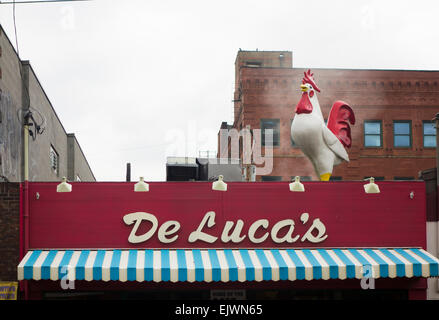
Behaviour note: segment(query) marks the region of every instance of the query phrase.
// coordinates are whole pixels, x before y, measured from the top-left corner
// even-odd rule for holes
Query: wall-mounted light
[[[149,190],[149,186],[148,184],[144,182],[144,177],[140,177],[139,183],[138,181],[134,186],[134,191],[137,192],[148,192]]]
[[[219,180],[212,183],[212,190],[221,191],[227,191],[227,185],[223,180],[223,175],[219,175],[218,179]]]
[[[290,191],[295,192],[304,192],[305,190],[304,185],[300,182],[300,178],[301,177],[297,176],[295,177],[295,181],[289,184]]]
[[[380,193],[380,190],[378,185],[374,183],[374,177],[370,177],[370,178],[364,180],[370,180],[370,182],[364,186],[365,193]]]
[[[72,185],[68,183],[67,182],[67,178],[65,177],[63,177],[61,183],[57,185],[57,192],[72,192]]]

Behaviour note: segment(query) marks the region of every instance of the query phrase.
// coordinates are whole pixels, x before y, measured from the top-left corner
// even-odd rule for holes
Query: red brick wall
[[[16,281],[17,277],[17,268],[19,261],[19,227],[20,193],[19,183],[14,183],[0,182],[0,281]]]
[[[387,180],[393,180],[395,176],[418,178],[419,171],[435,167],[435,149],[423,149],[422,121],[432,119],[439,110],[439,71],[353,70],[323,69],[313,69],[314,78],[321,91],[318,96],[324,117],[327,118],[333,103],[337,100],[346,101],[354,110],[356,117],[356,124],[352,126],[353,146],[348,151],[351,162],[336,166],[332,176],[342,176],[344,180],[358,180],[368,176],[383,176]],[[283,181],[288,181],[292,175],[312,176],[313,180],[317,180],[310,162],[305,158],[300,150],[291,146],[290,139],[290,122],[294,115],[294,109],[301,97],[300,85],[305,69],[293,68],[242,68],[238,71],[242,94],[234,126],[238,129],[250,125],[252,129],[260,128],[260,118],[280,118],[280,146],[274,148],[275,165],[272,175],[281,176]],[[382,120],[383,138],[383,148],[365,148],[363,142],[363,128],[365,120]],[[393,148],[393,120],[412,120],[412,148]]]

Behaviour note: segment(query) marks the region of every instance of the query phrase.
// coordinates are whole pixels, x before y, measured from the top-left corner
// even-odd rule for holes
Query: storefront
[[[287,183],[229,183],[226,192],[213,190],[209,182],[149,183],[149,192],[134,192],[133,183],[72,183],[72,192],[57,193],[57,183],[30,183],[22,189],[22,259],[18,267],[20,288],[28,299],[325,299],[426,299],[426,278],[438,276],[439,260],[426,251],[426,229],[425,186],[423,182],[380,182],[381,194],[367,194],[363,188],[364,182],[309,182],[305,184],[305,192],[291,192]]]

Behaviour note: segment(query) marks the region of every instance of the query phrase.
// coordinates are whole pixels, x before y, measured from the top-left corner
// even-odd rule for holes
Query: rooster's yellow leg
[[[325,173],[321,175],[320,176],[320,181],[329,181],[331,174],[332,173]]]

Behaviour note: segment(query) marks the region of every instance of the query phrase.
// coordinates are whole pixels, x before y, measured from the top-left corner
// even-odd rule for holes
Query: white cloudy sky
[[[98,180],[105,181],[124,181],[126,162],[131,162],[133,179],[143,174],[148,181],[164,181],[166,156],[197,156],[199,150],[216,150],[216,135],[222,121],[232,122],[232,97],[234,78],[234,62],[238,50],[292,50],[294,67],[401,69],[439,70],[439,2],[435,0],[400,1],[315,1],[273,0],[260,1],[158,0],[96,0],[88,2],[16,5],[16,19],[20,57],[30,61],[66,130],[75,133]],[[12,42],[15,42],[12,14],[12,5],[2,4],[0,8],[0,21]]]

